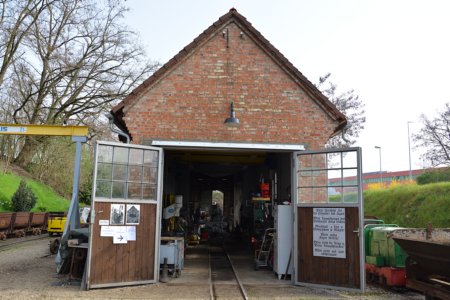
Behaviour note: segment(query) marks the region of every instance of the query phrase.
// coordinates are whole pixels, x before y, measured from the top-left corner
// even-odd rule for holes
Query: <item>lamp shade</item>
[[[235,117],[234,106],[234,102],[231,102],[230,109],[230,117],[225,120],[224,123],[227,125],[238,125],[240,123],[239,119]]]

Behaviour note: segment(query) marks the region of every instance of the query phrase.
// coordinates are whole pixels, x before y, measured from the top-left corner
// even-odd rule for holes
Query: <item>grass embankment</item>
[[[69,207],[70,202],[66,199],[58,195],[49,187],[35,180],[24,178],[27,184],[33,191],[37,198],[37,202],[32,211],[67,211]],[[22,178],[22,177],[8,173],[4,174],[0,172],[0,212],[8,211],[8,205],[13,195],[17,189]]]
[[[431,222],[434,227],[450,227],[450,182],[441,182],[432,184],[399,186],[387,189],[368,191],[364,192],[364,199],[365,215],[372,215],[384,220],[387,223],[392,223],[397,224],[402,227],[417,227],[421,228],[426,227],[427,223]]]

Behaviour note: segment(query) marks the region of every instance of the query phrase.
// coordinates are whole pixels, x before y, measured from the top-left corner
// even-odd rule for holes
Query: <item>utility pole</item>
[[[381,152],[381,147],[379,146],[375,146],[375,148],[379,150],[379,173],[380,179],[380,183],[381,185],[383,180],[382,177],[382,167]]]
[[[410,181],[412,181],[412,177],[411,160],[411,154],[410,137],[410,131],[409,124],[414,122],[409,121],[407,122],[408,134],[408,142],[409,158],[409,177]]]

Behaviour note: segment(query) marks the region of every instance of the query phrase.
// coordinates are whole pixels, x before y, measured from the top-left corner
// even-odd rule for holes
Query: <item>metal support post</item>
[[[73,188],[71,201],[63,233],[61,237],[61,245],[55,260],[58,267],[58,272],[61,265],[62,267],[61,247],[65,245],[69,238],[70,231],[73,229],[80,228],[80,224],[79,205],[78,197],[80,177],[81,162],[82,152],[82,143],[87,142],[87,137],[83,136],[73,136],[72,141],[76,143],[76,152],[74,165]]]

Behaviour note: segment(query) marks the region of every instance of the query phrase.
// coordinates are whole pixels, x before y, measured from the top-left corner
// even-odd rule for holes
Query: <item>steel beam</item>
[[[19,135],[35,135],[58,136],[87,136],[88,132],[88,126],[68,126],[46,125],[35,125],[31,124],[27,125],[19,124],[0,124],[0,134]]]

